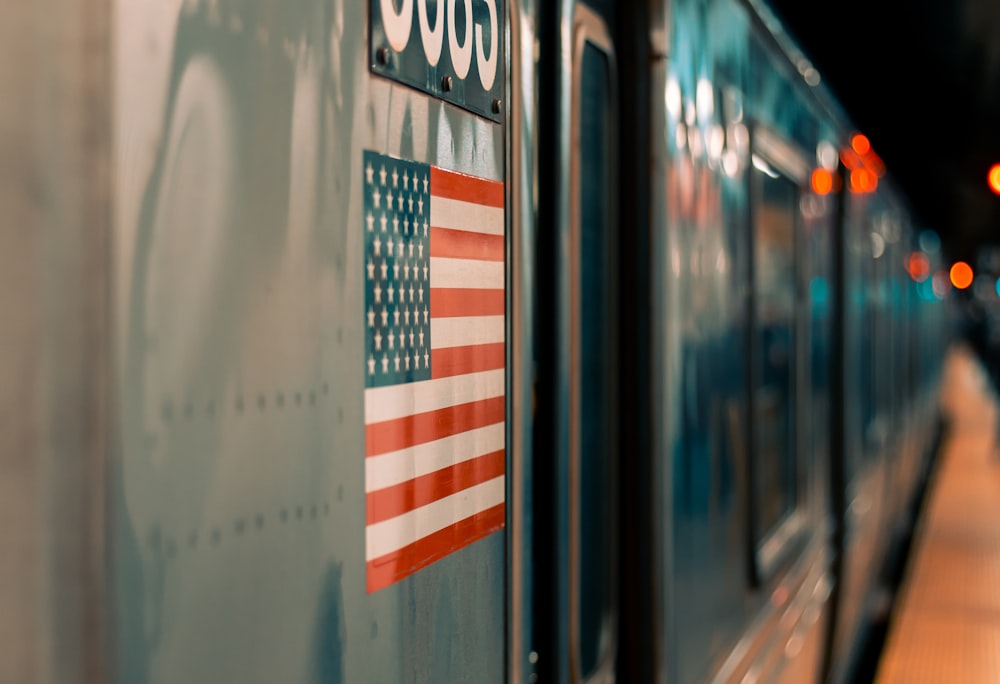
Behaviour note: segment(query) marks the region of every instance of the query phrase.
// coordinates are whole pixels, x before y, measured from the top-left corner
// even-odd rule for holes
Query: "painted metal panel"
[[[339,0],[254,1],[118,4],[116,14],[117,142],[114,302],[121,421],[111,479],[113,667],[120,681],[479,681],[504,675],[504,533],[492,534],[377,592],[367,592],[364,395],[366,362],[364,150],[498,181],[505,180],[502,126],[370,73],[366,6]]]

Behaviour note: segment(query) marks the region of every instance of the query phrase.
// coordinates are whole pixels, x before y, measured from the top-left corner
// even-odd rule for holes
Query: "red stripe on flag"
[[[505,450],[499,450],[383,489],[368,493],[366,497],[367,517],[367,524],[371,525],[392,518],[474,486],[503,475],[505,471]]]
[[[505,421],[505,399],[503,395],[489,399],[452,406],[438,410],[415,414],[401,418],[366,425],[366,456],[373,456],[436,440],[470,430]]]
[[[492,181],[442,169],[431,165],[431,195],[500,208],[504,208],[504,186],[502,182]]]
[[[505,523],[505,504],[501,503],[395,551],[367,562],[367,592],[372,593],[404,578],[459,549],[483,538],[503,528]]]
[[[504,237],[500,235],[494,235],[442,228],[432,226],[430,230],[430,253],[432,257],[455,258],[502,262],[504,258]]]
[[[489,344],[432,349],[431,358],[432,378],[439,378],[490,370],[503,369],[505,365],[505,346],[503,342]]]
[[[505,311],[505,294],[503,289],[490,289],[432,288],[430,298],[430,314],[432,318],[445,318],[449,317],[503,315]]]

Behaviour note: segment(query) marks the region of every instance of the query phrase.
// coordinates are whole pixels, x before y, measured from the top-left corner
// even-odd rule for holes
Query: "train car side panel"
[[[115,309],[121,418],[120,443],[111,476],[114,666],[121,681],[403,681],[417,673],[432,681],[501,680],[505,671],[505,532],[505,520],[504,215],[505,150],[502,125],[370,73],[367,4],[320,0],[253,2],[118,3],[119,78]],[[366,455],[375,440],[392,436],[364,426],[376,416],[397,419],[390,403],[366,398],[366,377],[380,371],[427,370],[430,351],[415,320],[430,313],[418,302],[442,277],[461,289],[477,278],[499,306],[478,314],[473,341],[499,350],[488,369],[452,381],[454,397],[481,392],[493,415],[452,438],[456,451],[489,460],[485,470],[456,464],[447,482],[429,483],[442,452],[399,444],[377,459]],[[491,199],[473,205],[475,226],[495,232],[490,264],[472,275],[419,267],[416,219],[440,204],[429,176],[456,173],[465,179],[452,188],[488,186]],[[466,20],[466,49],[480,32],[484,58],[506,42],[500,29],[506,6],[494,4],[502,21],[490,36],[484,3]],[[379,575],[372,560],[396,549],[417,554],[387,577]],[[435,340],[467,339],[469,332],[445,323],[429,323]],[[397,488],[403,497],[385,508],[373,482]],[[440,487],[469,480],[470,488],[449,499]],[[437,3],[437,27],[444,26],[444,3]],[[375,360],[373,349],[397,352]]]

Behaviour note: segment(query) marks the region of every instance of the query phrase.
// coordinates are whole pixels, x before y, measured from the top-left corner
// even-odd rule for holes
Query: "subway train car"
[[[44,267],[22,303],[30,314],[8,357],[23,401],[7,405],[35,430],[8,433],[10,452],[25,454],[10,494],[34,513],[20,529],[46,542],[11,572],[4,681],[220,682],[850,682],[864,656],[866,631],[887,607],[890,569],[911,527],[933,451],[948,302],[931,285],[942,258],[879,159],[776,16],[762,0],[582,1],[492,0],[93,0],[89,12],[49,35],[51,57],[21,47],[26,72],[68,93],[56,109],[26,107],[20,125],[48,126],[47,145],[9,148],[43,183],[7,203],[26,224],[52,228],[0,260],[12,279],[27,260]]]

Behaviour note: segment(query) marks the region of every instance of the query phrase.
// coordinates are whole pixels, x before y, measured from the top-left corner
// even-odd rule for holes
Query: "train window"
[[[753,361],[757,368],[759,382],[755,388],[756,433],[755,485],[759,530],[769,530],[794,509],[795,502],[794,421],[794,390],[793,364],[795,340],[794,263],[794,209],[797,205],[797,187],[785,178],[758,170],[760,192],[754,228],[755,248],[755,290],[757,294],[755,329],[757,356]]]
[[[578,6],[575,23],[573,128],[574,252],[577,301],[573,302],[578,322],[574,331],[574,363],[578,381],[576,435],[577,442],[575,476],[577,490],[574,570],[575,634],[576,665],[584,680],[612,665],[614,645],[614,555],[606,551],[613,547],[615,501],[614,470],[617,400],[615,394],[616,361],[613,312],[615,262],[613,236],[615,164],[613,141],[615,115],[612,52],[606,29],[598,16]]]
[[[750,329],[752,469],[751,490],[755,566],[758,576],[770,575],[802,528],[802,516],[798,514],[802,493],[800,489],[803,467],[796,443],[800,345],[805,341],[799,339],[800,291],[796,266],[798,223],[802,166],[794,150],[759,129],[754,132],[755,152],[752,159],[752,251],[753,311]]]

